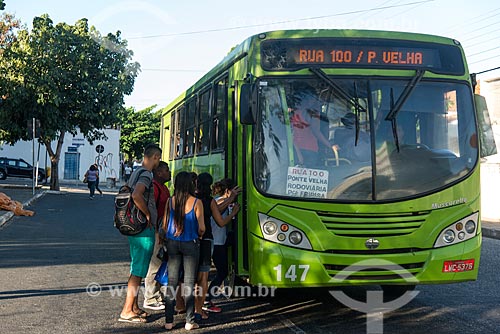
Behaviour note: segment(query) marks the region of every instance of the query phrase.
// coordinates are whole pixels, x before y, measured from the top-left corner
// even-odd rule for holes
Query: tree
[[[3,13],[0,17],[0,54],[7,48],[11,46],[16,39],[16,33],[18,29],[25,28],[22,24],[20,20],[16,19],[14,15],[7,13]]]
[[[156,105],[154,105],[139,111],[137,111],[133,108],[124,109],[119,115],[121,127],[120,142],[121,151],[125,154],[125,159],[128,161],[141,158],[145,146],[149,143],[159,143],[160,136],[161,110],[153,111],[156,107]]]
[[[51,161],[51,189],[59,189],[58,166],[61,150],[66,133],[76,134],[78,129],[89,142],[105,137],[102,129],[109,125],[116,124],[118,112],[123,108],[123,96],[131,93],[139,68],[139,63],[131,63],[132,51],[128,50],[126,41],[122,40],[119,32],[103,36],[93,27],[89,27],[86,19],[81,19],[73,25],[62,23],[55,25],[47,15],[34,18],[32,31],[21,30],[16,41],[4,51],[0,58],[0,96],[3,96],[3,102],[0,106],[0,139],[10,143],[28,139],[27,122],[34,117],[40,120],[41,127],[39,141],[45,144]],[[57,139],[55,147],[50,144]]]

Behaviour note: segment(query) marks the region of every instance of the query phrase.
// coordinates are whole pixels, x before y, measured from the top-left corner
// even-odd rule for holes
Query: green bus
[[[222,61],[164,109],[162,114],[161,147],[174,175],[181,170],[211,173],[216,180],[226,177],[234,179],[244,190],[238,198],[243,207],[232,225],[234,236],[231,264],[234,274],[247,280],[250,284],[279,287],[326,287],[348,285],[372,285],[410,287],[420,284],[447,283],[475,280],[478,274],[481,244],[480,199],[480,144],[491,153],[492,149],[481,137],[487,127],[479,125],[487,114],[484,107],[478,108],[475,101],[473,76],[469,74],[462,47],[458,41],[447,38],[413,33],[353,30],[292,30],[266,32],[251,37],[232,49]]]

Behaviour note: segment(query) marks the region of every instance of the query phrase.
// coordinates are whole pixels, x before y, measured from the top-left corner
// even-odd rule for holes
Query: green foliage
[[[78,129],[90,142],[104,137],[103,128],[116,123],[118,113],[123,107],[123,96],[131,93],[139,68],[138,63],[131,63],[132,51],[128,50],[126,41],[122,40],[119,32],[103,36],[93,27],[89,27],[86,19],[82,19],[71,25],[64,23],[54,24],[48,15],[34,18],[31,32],[25,29],[20,30],[16,41],[6,48],[0,58],[0,94],[3,98],[3,102],[0,106],[0,139],[10,143],[28,139],[26,122],[34,117],[40,120],[42,135],[40,139],[47,147],[52,163],[53,171],[57,173],[57,165],[65,133],[77,134]],[[49,144],[57,138],[58,142],[55,151]]]
[[[142,110],[136,112],[134,108],[124,109],[119,115],[121,127],[120,146],[121,150],[125,155],[125,160],[130,161],[134,159],[141,159],[143,152],[145,146],[150,143],[159,143],[160,137],[161,110],[153,111],[156,107],[156,105],[154,105]]]
[[[0,0],[0,10],[4,10],[5,8],[5,4],[4,0]]]

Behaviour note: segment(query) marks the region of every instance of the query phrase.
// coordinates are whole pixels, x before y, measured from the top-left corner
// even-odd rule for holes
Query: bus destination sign
[[[291,49],[294,64],[311,65],[349,64],[370,65],[383,65],[387,66],[394,65],[430,65],[436,63],[436,55],[434,50],[401,48],[400,49],[376,47],[358,48],[341,48],[326,49],[302,47],[304,48]]]
[[[261,61],[263,69],[272,71],[295,70],[314,66],[327,67],[344,67],[409,69],[422,68],[441,73],[459,74],[464,71],[460,50],[455,46],[409,41],[400,41],[380,39],[368,39],[364,40],[356,39],[342,39],[338,38],[326,39],[312,39],[266,40],[261,45]],[[446,53],[447,59],[450,59],[449,54],[453,55],[451,64],[442,64],[441,57],[443,52]]]

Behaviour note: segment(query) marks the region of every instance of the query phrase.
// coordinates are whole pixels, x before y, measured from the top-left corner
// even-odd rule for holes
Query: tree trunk
[[[57,146],[55,151],[52,149],[50,140],[44,140],[45,145],[51,161],[51,170],[50,190],[60,190],[59,179],[58,168],[58,164],[60,159],[60,155],[62,147],[64,140],[65,132],[62,132],[59,137],[57,142]]]

